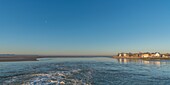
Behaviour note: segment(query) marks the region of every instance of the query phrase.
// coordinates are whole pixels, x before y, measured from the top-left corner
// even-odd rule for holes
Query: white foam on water
[[[91,85],[90,83],[86,83],[82,81],[84,80],[77,79],[74,77],[73,77],[75,74],[79,74],[81,70],[82,69],[72,69],[74,70],[66,71],[51,71],[47,73],[40,73],[28,75],[25,75],[25,77],[28,77],[28,80],[23,80],[25,81],[20,84],[25,85],[65,85],[69,84],[74,85]],[[12,77],[12,79],[10,80],[5,81],[5,84],[12,84],[13,82],[17,82],[18,79],[20,79],[20,76],[15,76],[17,77]]]

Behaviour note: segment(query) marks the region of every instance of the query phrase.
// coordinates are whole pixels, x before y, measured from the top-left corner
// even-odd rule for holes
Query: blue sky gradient
[[[112,55],[118,52],[144,52],[146,51],[153,52],[157,51],[162,52],[170,52],[170,9],[169,0],[0,0],[0,53],[26,54],[31,54],[54,55]]]

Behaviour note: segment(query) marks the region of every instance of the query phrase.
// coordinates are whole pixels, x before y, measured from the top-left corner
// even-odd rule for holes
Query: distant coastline
[[[169,53],[163,54],[162,54],[158,52],[152,53],[148,52],[140,53],[142,52],[138,53],[132,53],[128,52],[130,53],[119,53],[115,56],[112,57],[115,58],[120,58],[133,59],[138,59],[151,60],[170,60],[170,54]]]

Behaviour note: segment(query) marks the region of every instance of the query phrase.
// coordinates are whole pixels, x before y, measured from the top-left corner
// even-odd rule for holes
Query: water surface
[[[66,85],[169,85],[170,81],[170,61],[166,60],[156,61],[147,61],[136,59],[137,60],[123,59],[115,59],[107,57],[94,57],[92,58],[43,58],[38,60],[40,61],[34,61],[12,62],[0,62],[0,85],[14,84],[19,85],[21,84],[26,85],[59,85],[64,82],[65,84]]]

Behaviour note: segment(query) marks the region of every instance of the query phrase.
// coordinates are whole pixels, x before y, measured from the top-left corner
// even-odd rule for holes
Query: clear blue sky
[[[118,52],[143,52],[147,51],[152,52],[156,51],[165,52],[170,52],[170,0],[0,0],[0,53],[28,54],[59,55],[112,55]]]

